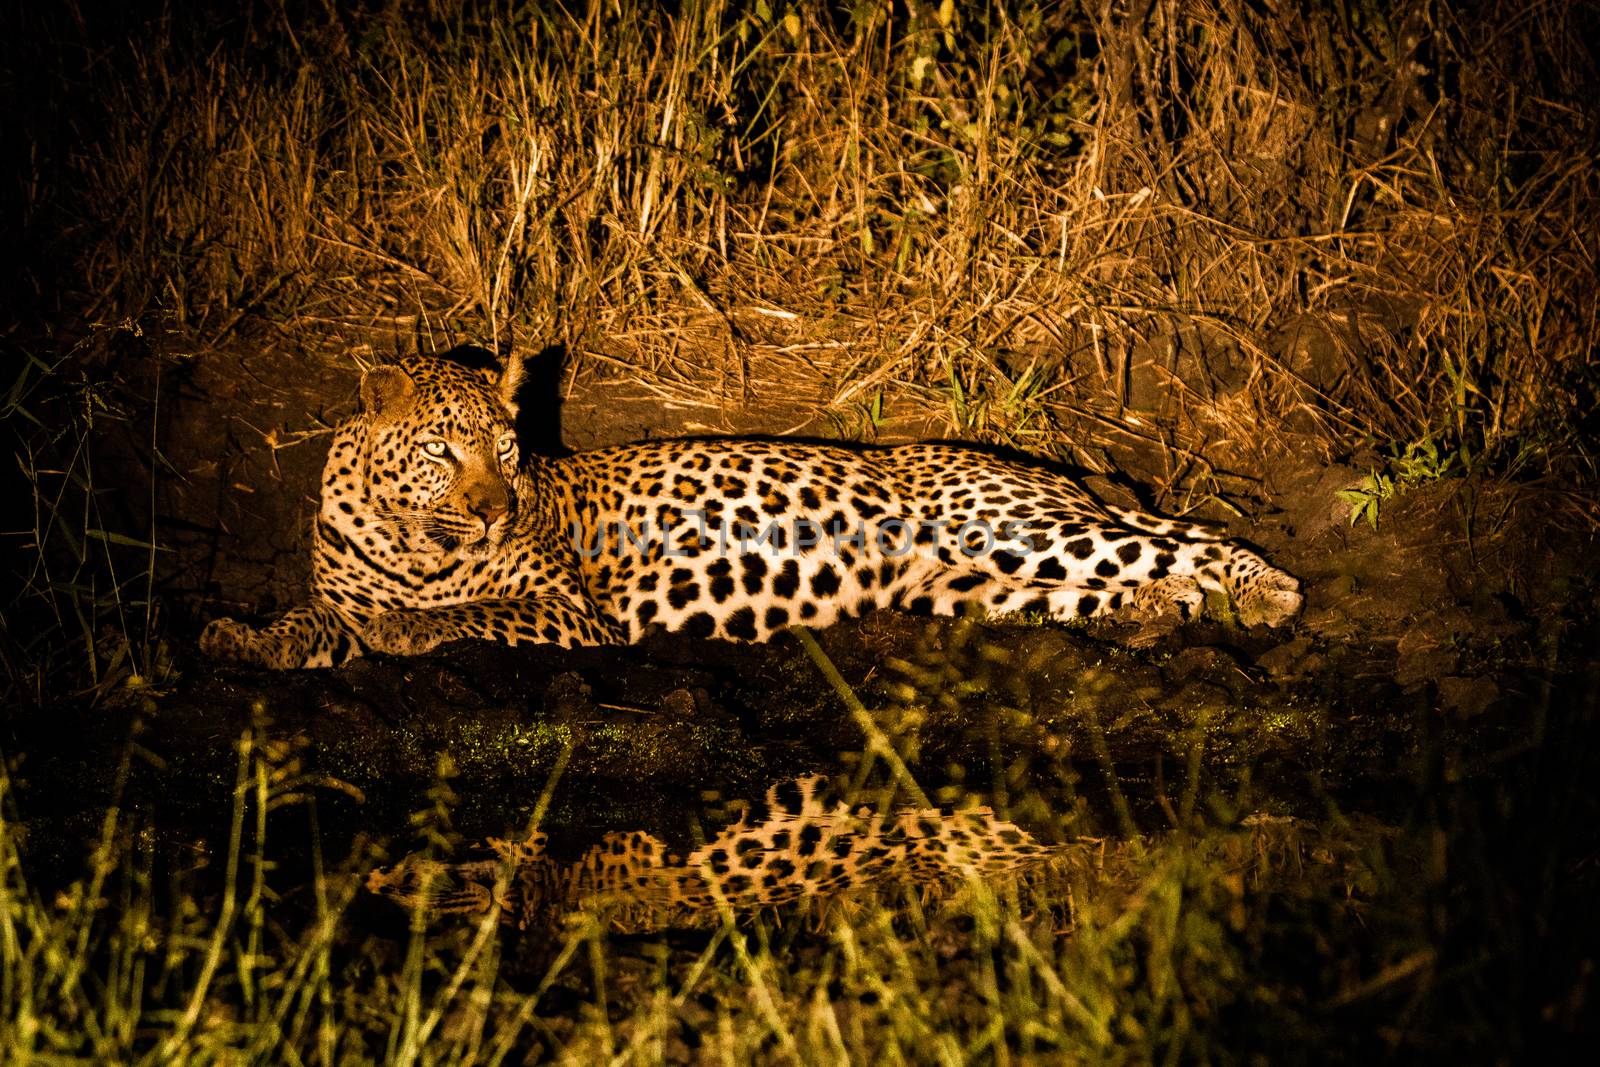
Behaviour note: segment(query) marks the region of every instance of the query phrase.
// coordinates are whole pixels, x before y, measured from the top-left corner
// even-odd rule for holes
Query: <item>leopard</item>
[[[813,774],[776,783],[766,791],[765,802],[744,812],[737,821],[694,848],[676,852],[665,839],[645,831],[610,832],[575,858],[558,859],[545,831],[535,830],[519,841],[491,837],[469,849],[476,858],[444,861],[417,854],[368,873],[365,889],[407,909],[431,914],[480,916],[496,907],[500,921],[521,929],[559,927],[574,913],[589,913],[615,933],[643,933],[665,928],[718,925],[728,916],[744,916],[812,901],[823,908],[881,889],[905,885],[933,899],[968,877],[990,882],[1008,875],[1038,873],[1070,854],[1072,844],[1044,843],[985,804],[950,810],[921,803],[898,807],[852,804],[838,797],[825,776]]]
[[[1299,580],[1215,527],[1106,503],[1076,478],[1046,463],[946,441],[867,447],[782,437],[668,438],[557,455],[522,454],[516,429],[524,360],[463,359],[446,352],[373,365],[361,377],[357,410],[332,435],[312,531],[312,597],[264,626],[218,617],[201,632],[200,649],[215,660],[271,669],[335,667],[367,654],[414,656],[462,639],[570,647],[635,643],[658,629],[741,642],[764,642],[794,626],[819,628],[881,608],[936,614],[1037,615],[1064,621],[1110,616],[1129,620],[1192,619],[1204,608],[1208,591],[1231,598],[1239,625],[1277,627],[1291,624],[1304,605]]]

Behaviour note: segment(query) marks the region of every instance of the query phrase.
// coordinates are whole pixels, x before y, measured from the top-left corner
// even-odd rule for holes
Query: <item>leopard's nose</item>
[[[469,492],[466,496],[465,503],[468,511],[481,521],[486,531],[509,512],[509,495],[502,489],[485,489],[477,492]]]
[[[501,504],[482,504],[471,509],[474,515],[480,518],[486,528],[491,527],[508,512],[508,508]]]

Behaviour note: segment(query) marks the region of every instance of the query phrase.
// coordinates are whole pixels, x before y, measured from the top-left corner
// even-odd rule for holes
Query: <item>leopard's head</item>
[[[361,379],[361,418],[366,425],[365,496],[381,516],[446,551],[474,559],[489,556],[513,529],[519,506],[516,475],[520,458],[515,429],[515,393],[521,378],[520,362],[505,368],[473,367],[438,357],[415,357],[396,364],[370,368]]]

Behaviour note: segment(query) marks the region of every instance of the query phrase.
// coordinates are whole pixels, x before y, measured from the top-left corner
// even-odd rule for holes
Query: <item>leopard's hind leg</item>
[[[1066,620],[1121,613],[1139,621],[1174,616],[1187,620],[1200,614],[1207,590],[1221,591],[1233,598],[1244,625],[1282,625],[1298,614],[1301,604],[1298,581],[1239,544],[1212,538],[1190,540],[1177,530],[1155,536],[1123,530],[1096,542],[1079,537],[1057,539],[1042,550],[974,558],[919,575],[895,598],[902,605],[943,614],[956,613],[964,603],[976,603],[992,615],[1033,611]]]
[[[1192,573],[1203,589],[1223,592],[1233,600],[1242,624],[1279,626],[1293,620],[1304,606],[1298,579],[1271,564],[1254,551],[1237,541],[1220,537],[1214,528],[1106,505],[1106,509],[1128,528],[1152,535],[1148,540],[1153,547],[1165,547],[1168,542],[1196,550],[1175,549],[1177,573]]]
[[[1037,580],[1023,582],[971,572],[950,572],[924,582],[903,594],[898,603],[913,610],[926,610],[936,614],[958,614],[968,602],[982,607],[987,615],[1040,614],[1064,621],[1104,616],[1116,612],[1136,621],[1175,616],[1185,621],[1198,615],[1204,603],[1204,592],[1199,582],[1186,575],[1169,575],[1117,590],[1091,589]]]

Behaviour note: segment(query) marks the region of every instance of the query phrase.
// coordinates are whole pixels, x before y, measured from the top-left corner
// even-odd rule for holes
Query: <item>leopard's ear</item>
[[[392,365],[372,367],[363,374],[360,387],[361,407],[370,420],[378,421],[395,419],[410,406],[416,390],[414,381],[402,368]]]
[[[525,379],[525,360],[520,354],[513,352],[505,358],[498,382],[500,398],[506,409],[514,416],[519,412],[518,393]]]

